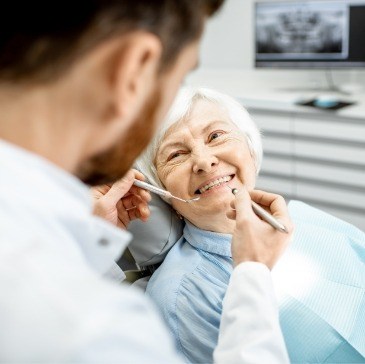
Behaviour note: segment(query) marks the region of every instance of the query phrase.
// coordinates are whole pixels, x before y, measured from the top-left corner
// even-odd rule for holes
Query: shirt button
[[[109,244],[109,240],[105,238],[101,238],[99,241],[99,245],[104,246],[110,245]]]

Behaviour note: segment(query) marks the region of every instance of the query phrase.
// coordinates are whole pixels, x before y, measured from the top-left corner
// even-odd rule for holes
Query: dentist
[[[0,34],[0,299],[0,362],[9,363],[49,362],[96,363],[166,363],[183,362],[176,353],[170,336],[150,301],[142,294],[114,282],[122,279],[113,268],[113,260],[118,258],[130,240],[130,234],[123,229],[131,218],[148,218],[147,204],[149,195],[132,186],[133,179],[143,177],[128,169],[147,144],[169,107],[183,78],[198,62],[199,43],[206,19],[217,11],[223,1],[217,0],[155,0],[63,1],[43,2],[35,0],[31,2],[7,2],[2,5],[2,30]],[[234,254],[235,267],[225,301],[217,357],[218,362],[262,363],[266,357],[273,363],[287,363],[286,351],[281,335],[268,265],[275,263],[291,236],[279,233],[255,220],[258,230],[250,230],[251,220],[256,218],[250,207],[248,193],[237,196],[237,245]],[[92,214],[93,208],[88,189],[84,183],[92,185],[109,184],[98,200],[99,207],[118,228]],[[278,201],[272,201],[269,207],[280,219],[288,220],[286,206]],[[258,307],[253,317],[242,316],[248,304]],[[139,210],[129,214],[129,206],[136,203]],[[257,321],[263,322],[264,331],[256,331]],[[110,188],[110,184],[122,177],[121,181]]]

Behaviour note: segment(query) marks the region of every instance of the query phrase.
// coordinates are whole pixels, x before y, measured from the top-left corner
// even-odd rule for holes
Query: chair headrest
[[[156,264],[162,262],[170,249],[181,237],[183,232],[184,222],[178,218],[172,207],[155,194],[151,194],[152,199],[149,205],[151,213],[147,222],[143,222],[139,220],[135,220],[129,225],[128,230],[133,234],[133,238],[128,248],[139,266],[146,266]]]

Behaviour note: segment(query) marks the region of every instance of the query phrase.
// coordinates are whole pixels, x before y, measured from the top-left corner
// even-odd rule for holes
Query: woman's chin
[[[202,208],[203,206],[207,208],[210,213],[215,213],[215,212],[219,213],[228,211],[230,209],[230,204],[234,197],[231,193],[211,193],[211,194],[204,196],[204,193],[201,198],[198,202]]]

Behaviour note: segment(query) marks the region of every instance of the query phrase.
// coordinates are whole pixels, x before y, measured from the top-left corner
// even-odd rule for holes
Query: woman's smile
[[[210,180],[206,181],[198,187],[198,188],[195,192],[195,194],[206,195],[208,194],[217,192],[228,185],[226,184],[231,181],[235,176],[235,174],[227,174],[229,175],[225,175],[212,178]]]

